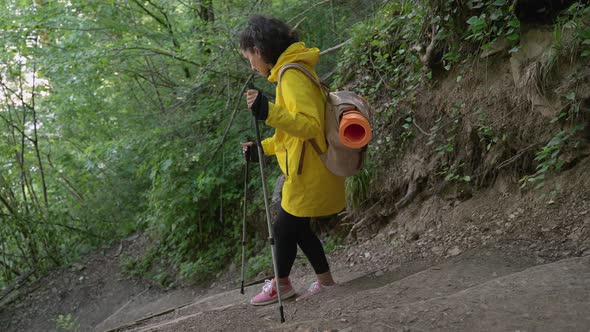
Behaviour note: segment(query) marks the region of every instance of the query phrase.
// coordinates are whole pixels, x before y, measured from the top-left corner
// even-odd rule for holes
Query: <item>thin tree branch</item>
[[[196,66],[200,66],[202,65],[189,59],[186,59],[179,56],[173,53],[167,51],[144,47],[136,46],[134,47],[129,47],[121,49],[116,49],[117,52],[120,52],[132,50],[139,50],[148,51],[155,54],[167,56],[179,61],[191,64]]]
[[[60,31],[58,30],[73,31],[93,32],[98,31],[109,31],[112,29],[106,28],[73,28],[63,27],[43,26],[36,26],[40,29],[47,30],[53,30]],[[46,46],[48,44],[42,43]]]
[[[248,78],[238,93],[236,100],[235,106],[229,122],[227,126],[221,139],[221,141],[218,145],[216,149],[212,154],[207,164],[207,166],[214,160],[217,153],[222,148],[231,127],[232,126],[237,113],[240,108],[240,104],[242,100],[241,96],[246,90],[250,82],[254,76],[253,72]]]
[[[57,173],[59,177],[66,185],[67,186],[65,186],[76,199],[83,205],[85,201],[83,196],[82,195],[74,186],[68,179],[68,178],[63,175],[58,171],[55,173]],[[49,152],[46,157],[48,162],[51,168],[52,167],[55,171],[56,167],[53,164],[50,157],[50,156]]]
[[[0,300],[4,299],[10,293],[24,285],[26,280],[32,275],[34,274],[36,270],[35,269],[31,269],[30,271],[23,275],[21,275],[11,284],[6,287],[0,294]],[[18,276],[21,273],[17,273]]]
[[[527,151],[539,145],[539,143],[535,143],[531,145],[530,145],[519,151],[512,157],[500,163],[495,169],[499,170],[514,162],[515,161]]]
[[[430,133],[428,133],[421,128],[414,119],[412,122],[420,131],[421,132],[425,135],[428,136],[432,136],[432,134]]]
[[[163,101],[155,79],[153,75],[153,71],[151,70],[149,71],[150,75],[150,82],[155,90],[158,103],[160,110],[161,113],[165,113],[165,109]],[[146,63],[151,69],[155,69],[154,65],[148,60],[150,59],[146,57],[145,59]]]
[[[23,200],[25,204],[25,209],[28,214],[29,208],[27,200],[27,195],[26,186],[28,182],[26,177],[25,158],[25,138],[26,136],[23,130],[20,140],[21,146],[20,157],[17,150],[16,153],[20,168],[21,174],[21,188]],[[23,72],[22,69],[22,65],[19,65],[19,81],[20,93],[16,96],[24,103],[24,97],[22,93],[24,89],[23,84],[23,80],[22,76]],[[23,127],[26,123],[26,108],[23,108],[22,117],[22,121]],[[31,247],[31,255],[35,256],[34,249],[29,243],[29,247]],[[36,258],[37,257],[33,257],[35,265],[36,265]]]
[[[331,53],[341,48],[347,44],[352,40],[350,39],[349,39],[335,46],[324,50],[320,52],[320,55],[324,55],[330,53]]]
[[[6,208],[11,214],[14,214],[14,210],[11,205],[10,205],[8,201],[4,196],[0,195],[0,200]]]
[[[7,119],[0,113],[0,118],[5,121],[8,126],[13,128],[14,129],[21,135],[25,136],[28,141],[33,142],[34,142],[34,139],[30,137],[22,130],[17,126],[11,122]]]
[[[103,239],[105,239],[105,237],[94,233],[88,230],[83,229],[68,225],[59,223],[51,222],[47,222],[44,224],[51,225],[61,227],[66,229],[80,233],[86,234],[96,238]]]
[[[292,21],[305,14],[314,8],[320,5],[330,2],[330,0],[326,0],[322,1],[313,5],[305,10],[294,17],[290,19],[285,23],[289,24]]]
[[[132,1],[139,6],[143,11],[155,20],[162,25],[166,27],[166,23],[160,18],[153,13],[143,5],[140,1],[134,0]],[[151,2],[150,3],[151,5]]]
[[[36,70],[37,66],[36,61],[33,61],[33,65],[32,72],[33,75],[32,80],[31,103],[31,109],[33,117],[33,127],[34,139],[33,143],[36,157],[38,163],[41,180],[42,190],[45,208],[49,208],[48,196],[47,187],[44,169],[39,146],[38,134],[37,113],[35,107],[35,99],[36,77]],[[35,46],[38,47],[38,44]]]

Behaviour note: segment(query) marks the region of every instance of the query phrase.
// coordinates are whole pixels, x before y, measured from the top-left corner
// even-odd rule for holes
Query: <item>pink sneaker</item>
[[[330,290],[336,287],[338,285],[326,286],[322,285],[318,282],[320,281],[316,281],[311,284],[311,285],[307,291],[307,292],[300,296],[296,298],[296,302],[297,301],[303,300],[309,297],[324,291],[329,290]]]
[[[274,279],[272,280],[266,280],[261,292],[250,300],[250,303],[254,305],[265,305],[273,303],[278,302],[278,297],[276,292]],[[281,299],[285,299],[294,296],[295,292],[292,286],[290,280],[288,285],[281,285]]]

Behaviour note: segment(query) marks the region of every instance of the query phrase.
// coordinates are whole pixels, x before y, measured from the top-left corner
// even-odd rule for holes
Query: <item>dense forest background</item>
[[[412,109],[420,97],[419,91],[452,74],[459,83],[466,74],[454,70],[470,59],[498,53],[507,56],[518,53],[523,24],[554,23],[553,55],[531,80],[544,83],[557,63],[590,60],[589,8],[586,1],[433,0],[292,1],[288,0],[229,1],[197,0],[168,1],[152,0],[44,1],[6,0],[0,11],[0,36],[3,42],[0,67],[0,289],[20,279],[43,275],[51,268],[72,264],[84,253],[142,231],[149,235],[154,245],[141,259],[122,260],[131,274],[145,274],[165,285],[178,276],[193,281],[209,277],[238,258],[240,245],[244,163],[238,143],[255,134],[242,94],[250,81],[272,96],[275,89],[263,78],[254,76],[238,48],[237,37],[252,13],[279,17],[297,27],[307,45],[326,49],[342,47],[323,56],[317,72],[335,88],[353,88],[378,106],[374,115],[375,136],[368,163],[361,174],[348,179],[348,219],[376,203],[383,188],[375,184],[389,161],[404,154],[417,135],[426,134],[427,147],[436,158],[439,182],[484,186],[491,177],[474,165],[466,165],[459,151],[458,117],[466,105],[453,105],[433,124],[420,126]],[[563,102],[559,111],[546,124],[555,128],[543,143],[524,151],[531,161],[517,170],[523,186],[543,188],[545,176],[564,167],[563,154],[576,149],[575,136],[584,133],[585,102],[573,88],[561,91],[555,98]],[[251,276],[271,263],[266,249],[259,176],[251,171],[249,207],[250,220],[248,251]],[[508,139],[497,132],[484,113],[473,110],[480,123],[475,129],[475,143],[485,155]],[[269,188],[273,187],[277,167],[269,167]],[[419,186],[425,175],[416,174],[408,186]],[[395,192],[400,207],[406,192]]]

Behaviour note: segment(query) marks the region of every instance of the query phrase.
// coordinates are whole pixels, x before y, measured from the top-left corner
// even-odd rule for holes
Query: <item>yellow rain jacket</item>
[[[345,208],[345,192],[344,177],[335,176],[325,166],[308,140],[314,139],[323,153],[327,148],[324,136],[324,97],[318,86],[302,72],[296,69],[289,69],[284,72],[279,86],[277,86],[275,103],[269,103],[269,111],[266,124],[276,129],[274,135],[261,142],[265,155],[275,155],[279,165],[286,178],[283,188],[281,206],[287,212],[298,217],[306,217],[323,216],[338,213]],[[303,42],[293,44],[283,52],[272,69],[268,78],[269,82],[277,82],[280,68],[288,63],[296,62],[303,65],[315,75],[314,68],[319,59],[319,48],[306,48]]]

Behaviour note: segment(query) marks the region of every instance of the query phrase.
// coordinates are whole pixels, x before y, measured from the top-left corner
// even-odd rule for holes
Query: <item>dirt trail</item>
[[[225,331],[238,329],[242,331],[359,331],[363,330],[382,331],[478,330],[483,331],[590,331],[590,256],[568,259],[553,263],[536,266],[531,258],[518,257],[492,249],[479,249],[448,260],[426,269],[419,263],[382,269],[366,275],[348,275],[343,271],[335,273],[342,282],[339,287],[314,299],[298,302],[289,299],[284,302],[286,323],[279,325],[277,306],[253,307],[246,302],[261,286],[250,286],[244,296],[237,289],[198,299],[193,303],[156,317],[132,323],[116,331]],[[302,290],[300,283],[296,287]]]

